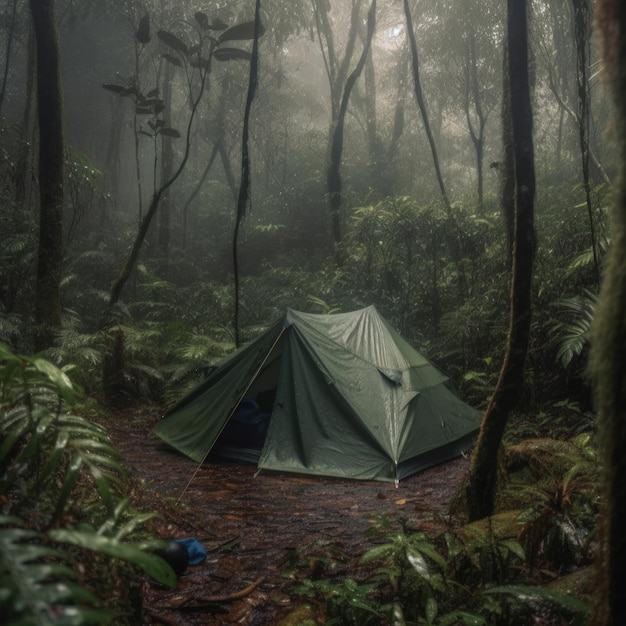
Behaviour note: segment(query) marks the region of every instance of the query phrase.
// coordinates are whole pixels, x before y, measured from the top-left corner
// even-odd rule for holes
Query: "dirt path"
[[[122,454],[126,465],[142,482],[133,497],[141,510],[157,510],[162,517],[154,523],[154,530],[164,539],[193,537],[202,543],[208,552],[206,562],[187,569],[173,591],[145,581],[144,590],[146,613],[144,624],[243,624],[247,625],[276,624],[305,601],[294,592],[294,584],[303,579],[321,577],[340,580],[347,577],[362,581],[369,573],[358,566],[359,556],[386,532],[406,526],[426,530],[439,525],[448,503],[468,466],[466,458],[433,468],[402,482],[399,488],[387,483],[353,481],[260,473],[257,477],[255,466],[233,463],[208,462],[201,467],[180,501],[176,502],[198,465],[173,451],[151,433],[153,421],[126,415],[118,424],[108,426],[112,439]]]

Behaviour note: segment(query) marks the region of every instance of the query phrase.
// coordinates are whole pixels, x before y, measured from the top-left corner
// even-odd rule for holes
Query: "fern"
[[[64,552],[46,544],[46,538],[38,532],[24,528],[23,521],[16,517],[0,516],[0,611],[6,624],[66,625],[75,624],[108,624],[113,621],[114,613],[97,607],[97,598],[76,582],[76,576],[73,570],[64,563],[69,559]]]
[[[0,517],[0,611],[7,624],[106,624],[112,621],[113,613],[99,609],[97,599],[87,591],[70,566],[78,548],[138,566],[160,583],[173,587],[176,579],[174,572],[154,551],[165,546],[160,540],[132,541],[132,537],[153,515],[136,512],[123,496],[125,473],[104,428],[66,410],[77,400],[77,394],[67,373],[71,368],[60,369],[42,358],[14,355],[4,344],[0,345],[0,491],[7,516]]]
[[[41,515],[46,503],[51,506],[47,523],[54,524],[70,503],[71,495],[81,473],[86,471],[90,476],[102,502],[108,510],[112,511],[114,501],[119,495],[123,471],[117,459],[117,454],[103,428],[80,417],[63,412],[59,397],[71,404],[75,399],[74,389],[66,373],[41,358],[17,357],[9,354],[5,346],[0,346],[0,356],[5,362],[0,368],[0,381],[3,405],[14,407],[4,411],[0,418],[0,431],[5,437],[0,449],[0,492],[6,493],[18,486],[14,499],[19,508],[36,493]]]
[[[553,325],[553,332],[557,346],[557,360],[563,367],[567,367],[575,356],[580,355],[589,343],[591,328],[598,296],[586,290],[581,296],[563,299],[556,302],[555,306],[566,312],[571,321],[555,321]]]

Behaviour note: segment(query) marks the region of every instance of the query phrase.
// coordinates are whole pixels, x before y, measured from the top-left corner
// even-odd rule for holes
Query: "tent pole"
[[[224,423],[222,429],[215,440],[215,442],[230,420],[254,382],[258,377],[269,358],[280,340],[286,329],[284,324],[278,336],[271,346],[263,360],[251,378],[248,384],[244,389]],[[203,464],[206,460],[211,451],[213,446],[211,445],[197,466],[191,477],[176,501],[176,505],[178,505]]]

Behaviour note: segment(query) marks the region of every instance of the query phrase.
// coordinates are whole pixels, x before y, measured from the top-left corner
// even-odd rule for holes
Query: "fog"
[[[223,32],[254,20],[254,2],[57,1],[56,8],[61,54],[66,162],[63,303],[68,328],[87,335],[98,330],[112,284],[126,260],[153,198],[159,196],[157,209],[121,297],[128,325],[158,322],[182,345],[192,335],[211,339],[201,358],[222,354],[232,337],[234,250],[240,263],[243,338],[272,322],[287,307],[318,311],[346,310],[373,303],[416,344],[428,346],[456,372],[474,366],[501,349],[505,332],[508,287],[506,237],[501,211],[503,52],[506,7],[494,0],[436,0],[410,3],[418,53],[420,85],[437,154],[428,143],[423,112],[418,105],[403,3],[378,1],[371,47],[349,95],[341,132],[340,203],[336,216],[329,205],[329,162],[345,89],[366,44],[368,1],[263,0],[257,89],[249,113],[250,185],[241,229],[233,242],[240,190],[244,114],[250,74],[251,31],[216,44]],[[575,33],[571,5],[553,0],[532,3],[531,64],[539,225],[538,310],[549,311],[551,303],[579,293],[593,281],[588,268],[567,269],[590,245],[581,168],[580,124],[589,128],[593,220],[601,237],[606,235],[606,193],[615,169],[615,154],[605,133],[611,119],[590,34],[583,43],[590,55],[583,89],[589,94],[588,119],[581,119]],[[34,38],[27,5],[18,2],[15,21],[5,6],[0,33],[5,87],[0,109],[3,246],[2,338],[15,343],[32,318],[33,264],[37,226],[37,132],[33,80],[35,68],[28,54]],[[448,209],[434,171],[436,156],[449,202]],[[548,313],[539,323],[545,337],[553,320]],[[163,336],[157,343],[175,351]],[[180,167],[174,182],[159,194]],[[450,251],[460,244],[459,258]]]

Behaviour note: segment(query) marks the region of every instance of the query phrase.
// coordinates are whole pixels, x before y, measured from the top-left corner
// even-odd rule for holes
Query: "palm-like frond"
[[[0,611],[6,624],[68,625],[73,624],[110,624],[114,618],[113,613],[97,606],[98,602],[96,597],[76,582],[76,576],[73,570],[65,564],[68,560],[66,555],[61,549],[50,547],[44,535],[24,527],[22,520],[16,517],[0,516]]]
[[[566,276],[571,277],[577,273],[581,269],[587,268],[593,265],[595,258],[594,252],[592,248],[588,248],[574,258],[568,266]],[[596,253],[602,258],[604,256],[610,245],[610,239],[607,235],[598,239]]]
[[[0,368],[0,381],[3,391],[1,398],[4,410],[0,416],[0,430],[3,440],[0,450],[0,492],[7,493],[12,489],[19,489],[24,498],[39,493],[38,503],[42,510],[44,501],[50,503],[51,510],[47,511],[49,525],[58,520],[71,501],[72,493],[82,472],[88,472],[103,504],[110,513],[121,489],[123,470],[118,460],[118,455],[102,427],[83,418],[65,412],[60,398],[71,404],[75,398],[71,381],[61,369],[40,358],[16,357],[0,345],[0,356],[4,356],[4,364]],[[22,501],[16,496],[16,503]]]
[[[175,583],[175,573],[154,551],[163,542],[149,541],[134,542],[127,539],[153,515],[136,512],[123,496],[125,474],[104,427],[66,411],[76,400],[75,390],[65,371],[41,358],[14,355],[5,345],[0,345],[0,493],[6,496],[5,511],[13,517],[0,517],[0,613],[8,624],[105,624],[112,620],[112,613],[98,609],[96,599],[80,585],[70,565],[71,559],[59,544],[67,544],[131,563],[140,567],[159,582],[170,586]],[[76,511],[87,511],[89,523],[84,522],[74,529],[63,525],[70,511],[74,517]],[[26,520],[29,528],[25,529],[21,520]]]
[[[20,330],[22,323],[20,319],[16,316],[12,318],[4,315],[0,315],[0,341],[4,341],[7,342],[20,336],[21,330]]]
[[[556,302],[555,306],[561,309],[569,319],[565,320],[558,320],[553,323],[552,331],[557,348],[556,360],[566,368],[575,356],[580,355],[588,344],[597,300],[597,296],[591,292],[586,290],[581,296],[563,299]]]

